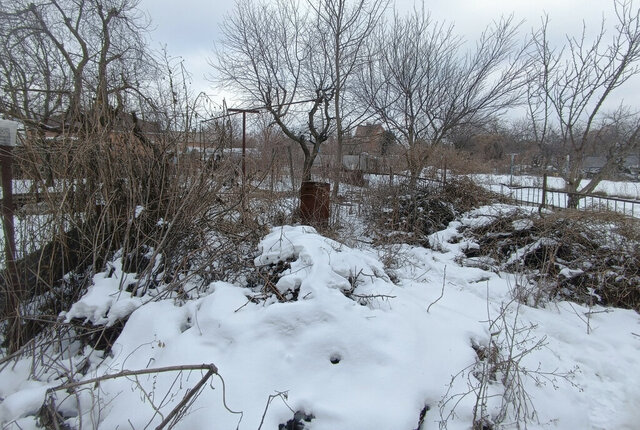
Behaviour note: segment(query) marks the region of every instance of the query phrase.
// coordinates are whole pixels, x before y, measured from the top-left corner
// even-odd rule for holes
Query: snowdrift
[[[62,378],[83,368],[77,379],[88,379],[130,370],[213,363],[221,376],[208,380],[174,424],[176,429],[275,429],[288,422],[301,421],[309,429],[469,429],[482,416],[487,425],[500,420],[502,428],[516,428],[515,419],[526,420],[528,428],[636,429],[640,420],[640,318],[634,311],[584,307],[564,301],[540,309],[520,305],[511,298],[517,275],[459,266],[455,261],[470,244],[457,239],[460,225],[479,223],[502,208],[490,207],[472,212],[429,238],[439,251],[405,245],[393,248],[396,264],[392,271],[381,263],[381,253],[390,249],[354,249],[322,236],[309,226],[286,226],[275,228],[260,242],[254,263],[257,271],[273,268],[267,296],[243,285],[215,282],[188,301],[159,291],[146,297],[133,297],[124,290],[130,277],[116,260],[111,271],[96,275],[86,295],[61,317],[109,325],[126,318],[125,327],[108,354],[80,348],[64,360],[66,370],[50,368],[34,372],[38,359],[25,358],[0,370],[0,426],[4,429],[35,429],[48,388],[62,384]],[[73,428],[156,428],[206,372],[191,370],[121,377],[79,387],[74,391],[59,390],[49,394],[63,418]],[[509,385],[508,375],[517,375],[522,392]],[[499,365],[508,359],[515,363],[516,373]],[[526,399],[512,397],[525,392]]]

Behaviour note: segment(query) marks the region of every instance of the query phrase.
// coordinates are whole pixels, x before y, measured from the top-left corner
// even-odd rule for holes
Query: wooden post
[[[273,195],[274,191],[275,175],[275,170],[276,166],[275,164],[276,156],[275,158],[276,153],[276,149],[274,146],[271,151],[271,173],[271,177],[270,190]]]
[[[16,144],[16,136],[18,123],[11,121],[3,121],[0,121],[0,156],[1,174],[3,195],[2,204],[3,225],[5,241],[5,255],[7,263],[14,261],[16,256],[14,218],[14,210],[12,188],[12,182],[13,148]]]
[[[21,335],[21,321],[20,312],[21,294],[15,261],[16,255],[14,217],[14,209],[12,191],[12,180],[13,148],[15,148],[18,123],[11,121],[0,120],[0,163],[3,195],[2,202],[2,210],[5,245],[5,263],[7,276],[5,280],[6,288],[6,307],[5,311],[9,324],[8,336],[9,340],[9,354],[16,351],[22,346]]]
[[[246,111],[242,111],[242,128],[243,126],[242,133],[242,183],[243,193],[245,188],[246,176]]]
[[[14,209],[12,187],[12,181],[13,147],[6,145],[0,145],[0,158],[3,198],[2,199],[2,206],[3,226],[5,242],[5,261],[8,262],[14,261],[16,256],[14,216]]]
[[[446,186],[447,182],[447,165],[446,160],[444,160],[443,165],[443,171],[442,182],[443,186]]]
[[[511,153],[510,156],[510,180],[509,185],[512,186],[513,186],[513,182],[514,166],[514,162],[516,154],[515,153]]]

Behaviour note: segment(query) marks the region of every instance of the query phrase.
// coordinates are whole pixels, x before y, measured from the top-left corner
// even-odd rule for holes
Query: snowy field
[[[468,243],[459,240],[457,227],[483,223],[511,207],[495,205],[470,212],[430,238],[432,249],[403,245],[374,248],[363,243],[357,250],[325,237],[306,225],[274,227],[261,241],[255,257],[255,266],[283,268],[274,286],[283,296],[297,290],[297,298],[283,303],[272,296],[266,300],[242,285],[214,282],[201,291],[185,289],[189,300],[159,288],[146,297],[134,297],[122,289],[136,279],[123,271],[121,258],[108,271],[96,274],[86,295],[61,317],[67,322],[79,317],[96,324],[110,324],[127,315],[131,316],[109,355],[79,353],[66,357],[58,369],[44,369],[33,356],[14,364],[3,364],[0,371],[0,429],[36,429],[36,415],[49,388],[59,385],[59,375],[71,373],[85,365],[85,379],[132,370],[213,363],[221,376],[207,382],[175,429],[274,429],[296,416],[309,418],[305,428],[320,430],[351,429],[471,429],[474,412],[503,422],[498,428],[542,429],[639,429],[640,410],[640,316],[634,311],[583,306],[568,302],[549,303],[540,309],[521,305],[511,298],[522,276],[458,265],[459,258]],[[85,386],[74,396],[61,389],[55,398],[72,428],[129,429],[155,428],[206,372],[194,370],[122,377]],[[495,350],[494,368],[478,358]]]

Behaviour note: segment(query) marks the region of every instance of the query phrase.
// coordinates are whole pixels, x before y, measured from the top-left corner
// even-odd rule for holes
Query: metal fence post
[[[539,208],[539,212],[540,212],[546,207],[546,203],[547,183],[547,173],[544,173],[543,178],[542,191],[542,195],[541,202]]]

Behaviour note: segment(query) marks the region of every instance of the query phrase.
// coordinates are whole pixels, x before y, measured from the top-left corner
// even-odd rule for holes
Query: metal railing
[[[569,207],[569,201],[576,198],[578,202],[577,208],[581,210],[590,211],[611,211],[623,214],[632,217],[640,217],[640,200],[635,200],[596,194],[570,193],[562,190],[552,189],[530,186],[512,186],[505,184],[501,184],[501,194],[509,197],[514,200],[517,204],[535,206],[540,206],[555,209],[563,209]]]

